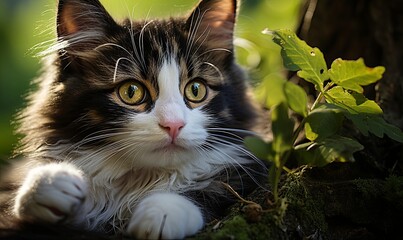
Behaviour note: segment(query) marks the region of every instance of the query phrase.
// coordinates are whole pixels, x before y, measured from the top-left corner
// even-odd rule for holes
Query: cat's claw
[[[199,208],[187,199],[179,195],[172,193],[156,193],[147,197],[140,202],[136,208],[130,221],[128,228],[128,234],[140,239],[181,239],[194,234],[202,228],[204,224],[203,218]]]
[[[69,164],[50,164],[32,169],[29,173],[18,192],[15,203],[14,211],[21,220],[32,221],[37,221],[55,223],[71,219],[83,203],[87,193],[87,184],[82,172]]]

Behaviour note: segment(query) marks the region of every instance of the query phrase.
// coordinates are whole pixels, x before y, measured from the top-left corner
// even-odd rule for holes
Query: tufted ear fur
[[[113,30],[113,28],[117,25],[113,19],[98,0],[59,0],[58,6],[57,23],[57,30],[58,38],[63,41],[67,40],[69,43],[69,48],[64,50],[73,52],[89,50],[101,40],[106,37],[107,33]]]
[[[191,14],[187,21],[190,34],[195,31],[195,38],[205,42],[209,48],[213,49],[216,48],[220,48],[232,51],[233,49],[233,39],[234,27],[236,19],[238,0],[201,0],[198,5]]]

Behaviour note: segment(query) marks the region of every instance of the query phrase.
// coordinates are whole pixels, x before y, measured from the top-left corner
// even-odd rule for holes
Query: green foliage
[[[403,134],[400,129],[386,122],[383,118],[383,112],[376,102],[368,99],[364,96],[362,87],[380,80],[386,68],[381,66],[370,68],[365,65],[362,58],[355,61],[336,59],[328,70],[322,52],[317,48],[312,48],[305,42],[301,40],[290,30],[266,31],[264,33],[272,35],[274,42],[280,46],[284,65],[289,71],[297,71],[297,75],[304,80],[313,84],[318,92],[318,96],[312,106],[308,108],[307,95],[303,89],[297,85],[284,79],[276,78],[266,84],[271,87],[268,91],[266,102],[271,109],[273,140],[267,143],[257,138],[247,138],[246,143],[247,147],[259,157],[273,163],[270,173],[270,178],[273,185],[274,200],[278,201],[278,182],[285,163],[291,154],[303,165],[322,166],[335,161],[345,162],[354,160],[353,154],[365,148],[354,139],[340,135],[341,126],[346,119],[350,120],[365,137],[370,133],[378,137],[386,136],[403,143]],[[296,124],[289,115],[290,110],[303,117],[301,123]],[[299,146],[297,139],[303,132],[305,139]]]
[[[288,70],[293,71],[297,71],[298,76],[314,84],[317,90],[323,90],[323,82],[328,79],[327,67],[322,52],[317,48],[313,48],[309,46],[303,41],[298,38],[291,30],[283,30],[281,31],[270,32],[274,35],[273,41],[281,46],[281,53],[283,60],[284,65]]]
[[[290,82],[286,82],[283,89],[286,99],[286,101],[291,109],[304,117],[307,117],[308,111],[307,105],[308,101],[307,95],[306,94],[304,90],[299,86]]]
[[[345,61],[339,58],[332,63],[331,68],[328,72],[330,79],[336,84],[344,88],[345,89],[354,91],[360,93],[364,92],[362,86],[365,86],[374,83],[380,79],[385,70],[385,67],[379,66],[374,68],[370,68],[366,67],[362,58],[355,61]]]
[[[309,115],[305,119],[305,134],[307,139],[311,141],[316,141],[328,138],[336,134],[340,128],[342,123],[343,117],[340,109],[334,108],[328,104],[323,104],[318,107],[312,110]]]

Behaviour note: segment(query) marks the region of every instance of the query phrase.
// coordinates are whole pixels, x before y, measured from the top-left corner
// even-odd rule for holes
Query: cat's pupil
[[[139,88],[135,85],[130,85],[128,89],[127,94],[129,98],[133,98],[133,97],[138,89]]]
[[[192,93],[196,98],[199,94],[200,84],[198,83],[194,83],[191,88]]]

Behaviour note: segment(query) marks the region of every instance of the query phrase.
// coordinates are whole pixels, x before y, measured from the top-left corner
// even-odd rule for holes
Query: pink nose
[[[179,134],[180,130],[185,126],[185,123],[182,121],[161,121],[159,124],[161,127],[162,128],[168,133],[172,140],[173,141],[176,139]]]

